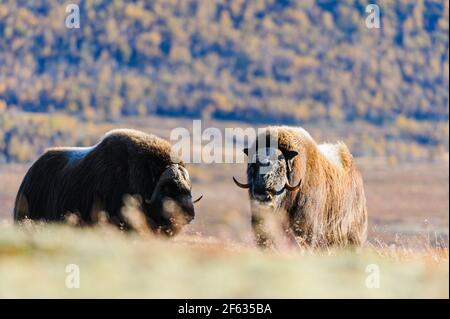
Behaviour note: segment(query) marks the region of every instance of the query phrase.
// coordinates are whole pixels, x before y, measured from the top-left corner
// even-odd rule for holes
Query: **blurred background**
[[[181,126],[191,130],[193,119],[203,119],[202,127],[258,127],[270,124],[302,125],[318,142],[342,140],[350,147],[364,176],[370,218],[369,237],[371,242],[396,243],[417,247],[421,245],[448,246],[449,172],[449,2],[445,0],[423,0],[377,1],[381,14],[381,28],[367,29],[365,8],[369,1],[305,0],[228,0],[165,0],[149,1],[101,0],[64,1],[50,0],[0,0],[0,219],[11,220],[14,198],[22,178],[32,162],[50,146],[85,146],[94,144],[109,128],[130,127],[169,138],[171,129]],[[209,165],[192,163],[189,167],[194,183],[194,195],[202,193],[206,196],[199,204],[196,220],[185,232],[251,244],[249,209],[246,192],[236,188],[231,180],[232,173],[243,179],[246,166],[234,164]],[[70,3],[78,4],[80,11],[80,29],[66,28],[66,6]]]

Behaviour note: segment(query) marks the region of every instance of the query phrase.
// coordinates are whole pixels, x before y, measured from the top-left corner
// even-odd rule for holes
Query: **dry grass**
[[[100,227],[83,229],[64,226],[30,224],[18,227],[5,223],[0,229],[0,297],[61,297],[66,298],[91,297],[158,298],[171,297],[175,298],[254,297],[268,298],[289,297],[307,298],[314,297],[337,298],[399,298],[449,298],[449,266],[448,249],[432,249],[410,252],[391,247],[368,247],[358,252],[339,250],[272,252],[258,250],[250,246],[237,243],[226,243],[215,238],[183,235],[173,240],[166,240],[152,236],[140,236],[136,234],[124,234],[106,225]],[[68,289],[65,285],[67,264],[77,264],[80,268],[80,289]],[[374,264],[380,269],[380,288],[366,288],[367,266]]]

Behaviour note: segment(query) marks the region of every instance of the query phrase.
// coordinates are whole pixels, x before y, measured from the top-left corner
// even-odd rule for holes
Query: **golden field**
[[[431,249],[413,252],[396,248],[383,248],[368,247],[359,252],[341,251],[314,251],[264,252],[237,244],[225,244],[209,238],[193,236],[182,236],[172,241],[123,234],[106,226],[84,230],[66,227],[27,225],[21,228],[3,225],[0,229],[0,298],[6,298],[77,298],[81,297],[100,298],[308,298],[448,298],[448,250]],[[80,275],[79,288],[67,289],[66,282],[67,278],[66,267],[73,264],[78,266]],[[379,269],[379,288],[365,285],[373,265]]]

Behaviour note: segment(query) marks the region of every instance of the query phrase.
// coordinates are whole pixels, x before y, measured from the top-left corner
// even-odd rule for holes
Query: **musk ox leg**
[[[289,228],[289,224],[287,221],[287,216],[281,211],[275,211],[269,208],[263,208],[252,210],[252,226],[256,242],[259,247],[264,248],[277,249],[275,250],[290,248],[297,245],[295,238]]]
[[[252,213],[251,218],[252,228],[257,246],[261,248],[268,248],[276,250],[285,250],[299,247],[300,243],[291,227],[288,213],[283,209],[277,209],[270,205],[260,205],[253,202],[251,208]]]
[[[303,238],[296,236],[294,232],[287,225],[283,223],[278,223],[276,226],[272,223],[268,223],[263,219],[257,218],[259,217],[252,216],[252,226],[255,239],[257,246],[261,248],[267,248],[277,250],[282,249],[303,248],[307,246],[306,242]]]
[[[261,248],[273,248],[275,247],[275,243],[269,231],[268,231],[264,221],[261,217],[256,215],[252,215],[252,220],[251,218],[253,232],[257,246]]]

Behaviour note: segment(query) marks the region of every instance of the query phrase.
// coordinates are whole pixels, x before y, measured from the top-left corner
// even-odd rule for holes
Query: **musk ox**
[[[248,188],[252,214],[252,224],[258,245],[266,247],[275,244],[264,224],[265,217],[273,215],[285,215],[285,221],[281,228],[290,235],[294,235],[297,241],[308,247],[351,246],[361,246],[366,239],[367,221],[366,202],[362,178],[356,167],[351,154],[344,143],[318,145],[304,129],[284,126],[267,127],[250,146],[243,151],[248,155],[247,176],[248,184],[240,183],[233,177],[236,184],[242,188]]]
[[[99,212],[106,212],[110,222],[126,229],[131,227],[121,213],[124,196],[130,195],[138,199],[138,208],[144,213],[147,225],[152,230],[170,235],[174,234],[185,224],[193,219],[195,213],[191,193],[191,184],[188,172],[182,162],[174,162],[171,158],[171,143],[158,137],[134,130],[121,129],[108,132],[98,144],[86,148],[73,147],[53,148],[48,150],[34,163],[26,174],[18,191],[14,211],[14,219],[18,221],[25,219],[49,221],[63,221],[67,213],[75,213],[83,224],[91,224],[95,222]]]

